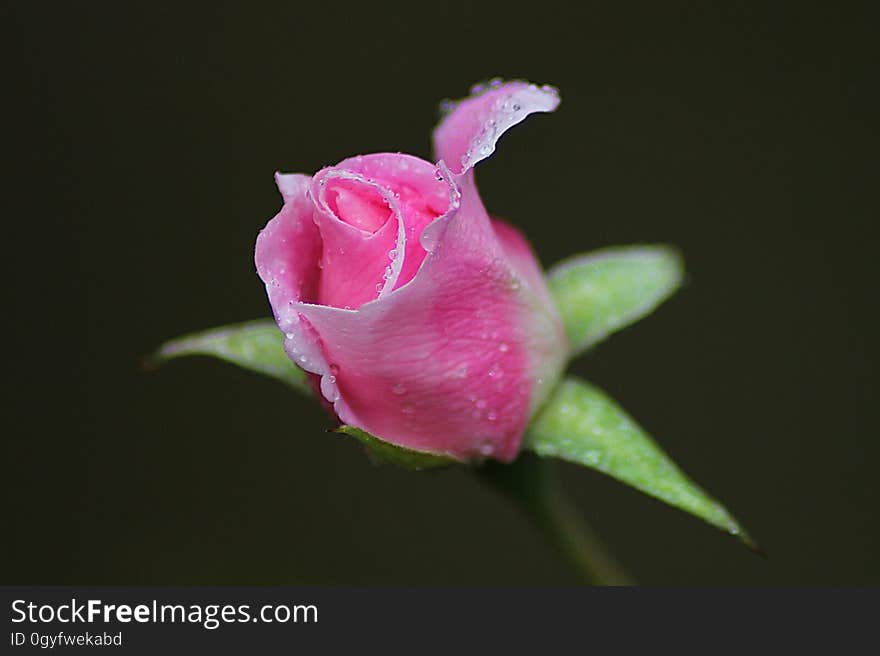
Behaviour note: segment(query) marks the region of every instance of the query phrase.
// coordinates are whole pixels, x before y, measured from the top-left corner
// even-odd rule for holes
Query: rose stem
[[[511,465],[489,462],[474,469],[480,478],[514,502],[544,534],[550,542],[578,573],[585,583],[597,585],[633,585],[633,581],[609,553],[564,493],[556,477],[551,463],[531,453],[524,453]]]

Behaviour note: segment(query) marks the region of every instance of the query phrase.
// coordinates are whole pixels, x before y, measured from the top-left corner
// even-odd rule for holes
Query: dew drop
[[[487,419],[491,422],[493,422],[497,420],[498,416],[496,412],[489,412],[487,415]]]
[[[392,260],[396,258],[398,253],[397,249],[391,249],[388,253],[388,257]]]
[[[494,452],[494,448],[492,444],[487,443],[482,445],[481,445],[479,449],[481,454],[485,456],[490,456]]]
[[[405,394],[406,390],[406,388],[403,384],[399,383],[396,383],[392,388],[392,392],[397,395],[401,395]]]
[[[338,365],[334,364],[329,365],[329,370],[333,378],[334,377],[339,374],[339,369]]]
[[[414,413],[414,409],[410,406],[406,406],[402,408],[402,413],[405,415],[411,415]]]
[[[502,352],[507,352],[510,348],[508,344],[503,342],[501,344],[500,342],[498,349]]]
[[[452,372],[452,377],[458,379],[463,379],[467,377],[468,373],[468,366],[465,364],[463,364],[458,367]]]

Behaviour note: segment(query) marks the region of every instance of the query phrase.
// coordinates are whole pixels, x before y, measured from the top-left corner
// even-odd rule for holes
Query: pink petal
[[[278,326],[285,335],[285,347],[292,360],[304,370],[322,375],[330,371],[320,347],[320,338],[296,310],[301,301],[313,301],[317,295],[319,272],[316,263],[321,251],[320,235],[313,221],[314,208],[308,196],[308,190],[311,180],[309,176],[294,174],[276,174],[276,183],[285,201],[281,210],[258,235],[255,251],[255,261],[258,273],[266,286],[267,292]]]
[[[285,202],[278,214],[266,225],[257,238],[255,256],[258,273],[266,285],[269,299],[279,321],[279,326],[283,331],[291,322],[295,322],[294,314],[284,310],[291,302],[315,300],[319,275],[315,265],[321,249],[320,236],[313,222],[313,206],[307,195],[311,177],[303,175],[278,173],[275,178]]]
[[[521,298],[528,308],[527,337],[526,351],[529,355],[529,365],[530,377],[533,382],[530,403],[531,414],[537,410],[552,390],[565,364],[566,355],[569,351],[568,341],[556,304],[547,288],[542,268],[530,245],[520,231],[498,219],[492,221],[493,228],[522,287]]]
[[[543,271],[538,259],[531,246],[521,231],[508,223],[499,219],[493,219],[492,226],[514,270],[523,282],[528,285],[533,293],[540,297],[541,301],[549,308],[555,308],[555,304],[547,289]]]
[[[560,101],[557,90],[548,86],[541,87],[521,81],[503,83],[496,81],[486,87],[474,87],[471,96],[456,103],[433,132],[435,157],[446,162],[454,174],[463,173],[494,152],[496,142],[505,131],[522,121],[531,113],[554,111]]]
[[[332,167],[320,171],[312,181],[310,193],[316,204],[315,221],[322,239],[322,251],[319,264],[317,258],[313,265],[322,267],[317,302],[343,308],[356,308],[376,298],[385,286],[393,283],[399,273],[401,262],[391,254],[405,238],[402,215],[398,204],[391,193],[381,185],[358,174],[342,169]],[[368,204],[367,197],[377,198],[387,206],[387,220],[373,232],[365,230],[337,215],[338,207],[335,189],[344,189],[363,206]]]

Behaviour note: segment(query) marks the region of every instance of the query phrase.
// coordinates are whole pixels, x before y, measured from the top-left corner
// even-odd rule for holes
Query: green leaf
[[[354,437],[367,447],[370,453],[381,462],[397,465],[406,469],[415,470],[432,469],[457,464],[457,460],[446,455],[412,450],[397,446],[381,440],[358,428],[348,425],[343,425],[336,431],[343,434]]]
[[[161,364],[169,360],[183,356],[198,355],[215,357],[237,365],[243,368],[275,378],[308,395],[312,394],[305,372],[292,363],[283,348],[283,335],[272,320],[256,320],[248,322],[221,327],[187,335],[165,343],[148,361],[152,364]]]
[[[616,331],[648,315],[680,286],[683,278],[683,262],[678,252],[671,247],[656,245],[609,248],[570,258],[554,266],[548,273],[548,285],[559,309],[574,355],[582,352]]]
[[[530,426],[525,437],[525,446],[543,457],[551,456],[598,470],[669,504],[692,514],[737,537],[754,551],[758,548],[734,517],[720,504],[687,477],[646,433],[611,399],[594,385],[568,377],[559,385]]]

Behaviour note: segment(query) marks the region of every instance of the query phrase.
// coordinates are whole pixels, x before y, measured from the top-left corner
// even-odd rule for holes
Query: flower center
[[[329,182],[326,194],[328,206],[339,219],[352,226],[369,233],[374,233],[386,223],[392,215],[392,210],[379,192],[373,187],[350,180],[338,179]]]

